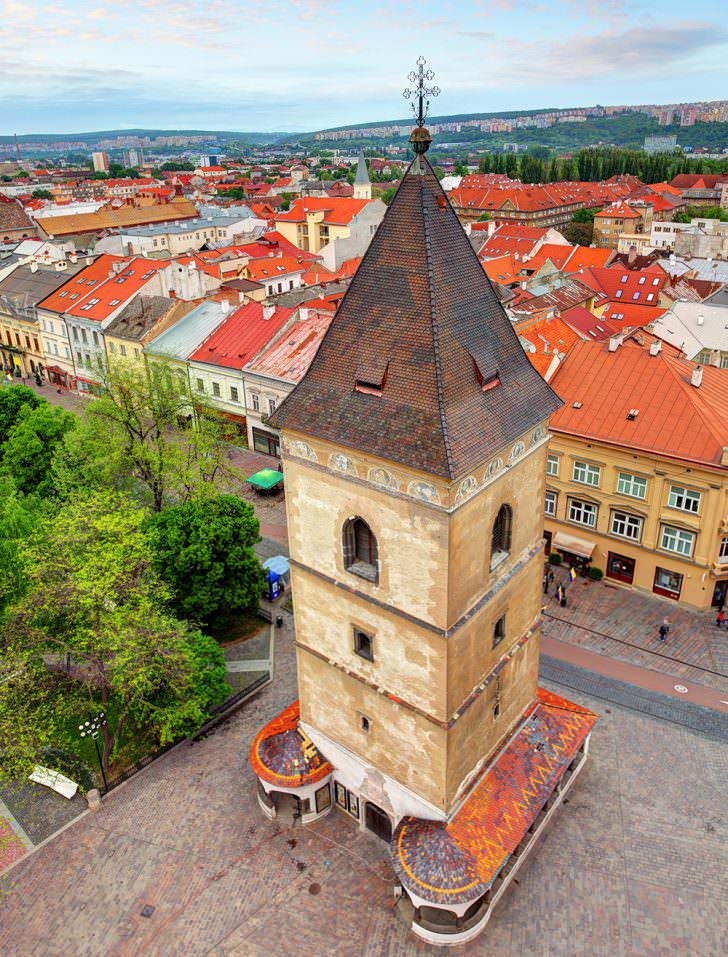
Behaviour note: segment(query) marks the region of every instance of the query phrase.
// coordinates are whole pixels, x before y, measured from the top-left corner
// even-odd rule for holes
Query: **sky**
[[[359,2],[352,0],[261,0],[247,3],[213,0],[188,5],[177,0],[130,0],[112,5],[95,0],[0,0],[0,133],[65,133],[138,127],[298,132],[407,116],[408,107],[401,95],[417,57],[424,54],[442,91],[432,110],[435,115],[604,104],[679,102],[728,98],[728,30],[721,0],[663,0],[658,6],[641,0],[553,0],[549,3],[502,0]]]

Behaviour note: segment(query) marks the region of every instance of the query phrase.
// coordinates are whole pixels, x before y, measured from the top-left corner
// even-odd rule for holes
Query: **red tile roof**
[[[552,386],[564,401],[563,407],[551,416],[551,431],[573,434],[592,440],[719,468],[728,432],[728,406],[725,401],[728,390],[728,371],[710,366],[702,366],[702,384],[697,388],[690,384],[694,364],[670,354],[664,349],[654,357],[633,338],[628,338],[616,351],[610,352],[606,343],[580,341],[574,344],[552,381]],[[632,409],[640,410],[634,419],[627,419],[627,413]]]
[[[322,311],[316,306],[316,300],[306,304],[309,311],[307,318],[298,320],[269,347],[247,366],[250,371],[271,376],[295,383],[301,380],[307,371],[333,318],[335,308]],[[331,305],[321,301],[322,307]]]
[[[561,313],[561,319],[571,327],[578,334],[579,338],[601,341],[620,331],[621,326],[596,316],[588,310],[581,306],[576,306]]]
[[[88,281],[85,295],[76,300],[64,310],[65,314],[90,320],[102,322],[110,317],[140,292],[159,270],[169,265],[167,261],[146,259],[139,257],[123,261],[112,277],[107,274],[107,278],[88,289]]]
[[[667,311],[665,308],[628,302],[610,302],[607,307],[602,313],[600,321],[606,321],[615,326],[617,331],[625,327],[634,328],[642,327],[658,318]]]
[[[76,303],[82,300],[91,290],[96,288],[110,276],[113,264],[125,262],[124,258],[108,254],[104,254],[95,259],[93,263],[74,275],[67,283],[45,299],[38,307],[59,313],[64,313]]]
[[[251,259],[245,267],[246,278],[259,282],[284,276],[288,276],[306,271],[310,265],[302,256],[282,255],[257,259]]]
[[[250,749],[250,759],[253,771],[261,779],[271,784],[291,788],[296,788],[319,781],[331,774],[333,768],[299,728],[300,709],[298,699],[261,729],[252,741]],[[304,756],[304,746],[307,752]]]
[[[306,222],[306,213],[324,212],[323,222],[334,225],[346,225],[367,206],[370,201],[348,198],[327,197],[305,197],[294,200],[289,210],[278,214],[277,219],[284,222]]]
[[[392,838],[391,857],[393,868],[402,885],[424,900],[443,905],[473,901],[482,896],[493,883],[537,817],[597,720],[597,715],[552,693],[538,688],[537,699],[520,726],[495,756],[452,819],[447,823],[408,817],[402,818]]]
[[[559,317],[549,317],[551,318],[527,319],[516,323],[515,327],[518,335],[527,340],[536,348],[536,353],[552,355],[554,351],[565,354],[570,348],[581,337]]]
[[[241,369],[258,354],[285,325],[295,310],[278,306],[268,320],[264,318],[264,307],[260,302],[249,301],[231,314],[188,358],[192,361],[198,361],[233,369]]]
[[[657,304],[660,292],[668,280],[667,274],[658,265],[641,270],[628,270],[620,264],[605,268],[588,268],[574,275],[598,294],[596,306],[605,300],[635,303],[646,305]]]

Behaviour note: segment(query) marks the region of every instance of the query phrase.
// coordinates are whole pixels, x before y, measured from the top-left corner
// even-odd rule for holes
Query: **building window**
[[[359,714],[360,727],[361,731],[365,733],[369,733],[371,724],[369,717],[363,714]]]
[[[213,381],[212,384],[212,392],[214,397],[220,397],[221,394],[219,382]]]
[[[203,393],[205,392],[204,380],[200,378],[196,378],[196,388],[198,392]]]
[[[360,518],[354,518],[345,523],[343,531],[343,550],[344,566],[349,572],[376,584],[378,578],[378,549],[376,539],[366,522]]]
[[[276,408],[276,398],[268,398],[268,405],[269,415],[274,413]]]
[[[512,511],[509,505],[505,504],[500,507],[493,526],[491,542],[491,554],[490,565],[491,571],[507,558],[511,547],[512,521]]]
[[[647,482],[646,478],[623,472],[619,472],[617,482],[617,492],[626,495],[640,499],[645,499],[646,495]]]
[[[499,717],[500,713],[500,700],[496,700],[493,710],[493,718],[496,719]]]
[[[116,349],[114,342],[110,341],[108,341],[108,348],[110,353],[113,354],[115,353]]]
[[[594,487],[598,487],[600,479],[600,468],[591,464],[579,461],[575,461],[573,467],[573,473],[572,477],[574,481]]]
[[[230,397],[231,401],[235,402],[239,402],[239,392],[237,387],[231,386],[230,389]]]
[[[373,640],[371,636],[358,629],[354,629],[354,650],[357,655],[369,661],[373,661]]]
[[[677,600],[680,595],[682,586],[683,576],[679,573],[659,567],[656,567],[653,588],[653,592]]]
[[[544,511],[547,516],[555,516],[557,509],[558,493],[551,491],[546,491],[545,496]]]
[[[671,486],[668,498],[668,504],[670,507],[697,514],[699,511],[701,496],[699,492],[679,486]]]
[[[126,348],[125,344],[119,344],[119,352],[121,356],[126,356]]]
[[[719,548],[719,552],[718,559],[720,563],[728,562],[728,537],[724,537],[721,541]]]
[[[611,533],[635,541],[639,541],[641,536],[643,519],[620,511],[613,511],[611,518]]]
[[[505,622],[505,615],[502,615],[496,622],[494,627],[492,647],[495,648],[504,640],[506,635]]]
[[[546,475],[557,477],[559,470],[559,456],[550,453],[547,458]]]
[[[79,340],[79,335],[78,328],[76,327],[72,327],[74,341],[78,342]]]
[[[93,332],[93,340],[94,344],[98,349],[99,343],[98,333],[94,330]]]
[[[82,339],[84,344],[88,344],[87,332],[85,328],[81,330]]]
[[[666,525],[661,526],[660,544],[660,548],[689,558],[692,554],[695,538],[694,533]]]
[[[592,503],[582,501],[574,499],[569,499],[569,520],[575,523],[585,525],[592,528],[596,527],[596,521],[598,510],[598,506]]]
[[[252,407],[255,412],[260,412],[260,398],[258,393],[253,392],[251,395],[251,399]]]

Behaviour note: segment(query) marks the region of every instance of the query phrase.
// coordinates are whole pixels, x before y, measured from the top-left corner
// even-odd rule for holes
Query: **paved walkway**
[[[6,957],[299,957],[439,957],[441,951],[417,942],[394,914],[391,877],[384,844],[336,811],[314,826],[292,828],[265,819],[258,806],[247,751],[256,730],[295,697],[295,654],[289,619],[278,641],[276,680],[212,735],[196,745],[177,747],[109,796],[98,813],[88,815],[8,871],[8,891],[0,896],[0,953]],[[728,747],[682,728],[574,693],[568,696],[602,713],[593,735],[590,759],[567,801],[497,908],[487,931],[477,942],[451,950],[456,957],[498,954],[502,957],[714,957],[723,952],[728,928],[728,833],[724,805]]]
[[[720,698],[728,699],[728,628],[718,629],[715,625],[715,614],[708,612],[700,613],[685,609],[672,602],[598,582],[578,578],[568,586],[567,608],[562,608],[552,594],[545,601],[543,631],[546,639],[553,639],[567,647],[553,648],[554,656],[585,667],[611,668],[603,673],[615,674],[613,667],[596,660],[622,662],[640,669],[645,687],[654,688],[654,671],[669,677],[673,682],[720,691]],[[659,639],[658,630],[665,616],[670,620],[670,630],[664,642]],[[558,577],[565,578],[565,572],[558,570]],[[631,680],[637,672],[630,672],[631,677],[623,680]],[[669,693],[662,684],[659,690]]]

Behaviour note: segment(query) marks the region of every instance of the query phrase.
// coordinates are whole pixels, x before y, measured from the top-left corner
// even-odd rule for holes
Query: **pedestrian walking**
[[[722,611],[719,611],[716,617],[716,625],[719,629],[722,627],[724,619],[724,615]]]
[[[670,629],[669,618],[665,617],[659,629],[659,640],[664,641]]]

